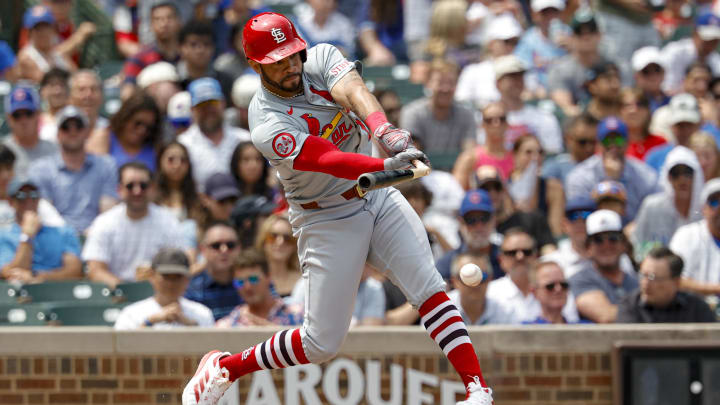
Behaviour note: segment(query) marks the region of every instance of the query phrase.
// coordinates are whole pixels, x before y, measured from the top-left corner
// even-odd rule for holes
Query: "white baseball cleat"
[[[457,405],[495,405],[492,396],[492,389],[482,386],[478,377],[474,377],[475,381],[468,384],[467,390],[469,394],[468,398],[465,400],[457,403]]]
[[[228,370],[220,367],[219,361],[222,357],[229,356],[230,353],[213,350],[204,355],[195,374],[183,390],[182,397],[182,405],[215,405],[223,395],[226,390],[230,387],[231,383]]]

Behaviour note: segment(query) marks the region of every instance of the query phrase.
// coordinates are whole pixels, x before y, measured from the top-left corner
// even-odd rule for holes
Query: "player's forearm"
[[[298,156],[294,159],[293,168],[302,171],[320,172],[341,178],[352,180],[356,180],[360,175],[369,172],[384,170],[384,160],[360,154],[344,152],[340,151],[330,142],[322,138],[314,136],[310,136],[306,140]]]
[[[370,114],[379,111],[383,111],[381,106],[377,100],[367,88],[361,76],[354,70],[347,74],[331,89],[331,93],[335,101],[343,107],[349,109],[359,116],[364,122]]]

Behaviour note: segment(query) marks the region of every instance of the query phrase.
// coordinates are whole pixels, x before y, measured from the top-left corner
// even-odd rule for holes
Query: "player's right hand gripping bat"
[[[414,160],[413,163],[415,167],[410,169],[389,170],[366,173],[358,177],[357,182],[358,186],[361,190],[366,191],[387,187],[403,182],[425,176],[430,173],[430,168],[419,160]]]

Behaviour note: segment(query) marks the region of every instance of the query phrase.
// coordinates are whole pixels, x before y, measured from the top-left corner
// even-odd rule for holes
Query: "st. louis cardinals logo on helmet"
[[[283,158],[289,156],[294,150],[296,146],[296,142],[294,137],[288,133],[279,133],[273,138],[272,147],[275,153],[279,156]]]
[[[285,42],[286,38],[286,37],[283,31],[279,28],[272,28],[271,30],[271,34],[277,43]]]
[[[299,52],[303,62],[306,62],[306,52],[307,44],[299,35],[291,21],[281,14],[268,12],[259,14],[248,21],[244,27],[242,34],[244,51],[247,57],[256,62],[263,64],[275,63],[291,55]]]

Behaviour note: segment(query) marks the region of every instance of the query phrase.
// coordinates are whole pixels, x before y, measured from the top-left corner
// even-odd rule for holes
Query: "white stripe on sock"
[[[444,323],[444,322],[453,317],[460,317],[461,319],[461,315],[457,309],[453,309],[444,314],[439,318],[432,324],[427,327],[427,332],[431,335],[434,331],[436,329]]]
[[[452,302],[448,300],[440,304],[424,316],[421,319],[421,323],[424,324],[427,320],[431,318],[441,310],[449,305],[452,305]]]
[[[455,339],[454,339],[450,342],[443,348],[443,352],[444,352],[447,357],[451,351],[458,346],[465,343],[473,345],[469,337],[467,336],[461,336]]]

